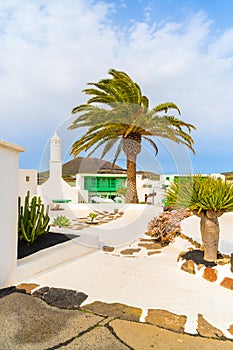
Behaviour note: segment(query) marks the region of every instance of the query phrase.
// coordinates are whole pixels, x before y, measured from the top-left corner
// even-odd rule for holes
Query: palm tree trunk
[[[127,203],[139,203],[138,196],[137,196],[136,177],[136,155],[133,155],[133,157],[131,153],[130,157],[127,156],[127,191],[125,199],[126,204]]]
[[[207,211],[206,213],[202,213],[201,218],[200,226],[202,238],[204,249],[204,259],[207,261],[213,261],[217,259],[218,248],[219,236],[219,231],[218,213],[215,213],[211,211]]]

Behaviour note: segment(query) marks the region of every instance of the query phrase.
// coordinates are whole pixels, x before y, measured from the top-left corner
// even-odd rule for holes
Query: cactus
[[[60,228],[64,227],[68,227],[70,226],[70,222],[68,218],[65,217],[67,216],[59,215],[55,218],[54,219],[53,223],[56,227],[57,226]]]
[[[49,224],[50,218],[48,214],[49,208],[48,205],[45,212],[44,204],[42,204],[40,197],[35,196],[30,200],[30,192],[28,191],[25,199],[24,206],[21,205],[21,197],[18,197],[18,235],[20,240],[24,240],[28,246],[32,245],[35,240],[40,236],[49,232],[49,228],[50,228]]]

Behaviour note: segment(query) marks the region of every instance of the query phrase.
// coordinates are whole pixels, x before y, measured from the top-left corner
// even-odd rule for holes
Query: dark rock
[[[218,275],[218,271],[215,269],[210,268],[212,267],[206,267],[202,276],[202,277],[210,282],[215,282],[217,279]]]
[[[198,315],[198,324],[197,331],[199,335],[206,337],[212,338],[225,339],[225,337],[223,333],[218,329],[213,326],[204,319],[203,315],[199,314]]]
[[[34,297],[38,297],[40,298],[50,305],[53,306],[57,307],[61,309],[75,309],[79,308],[82,303],[86,300],[88,296],[85,293],[72,290],[58,288],[54,288],[44,287],[36,291],[32,294]]]
[[[110,246],[103,246],[102,250],[103,248],[103,251],[107,252],[111,252],[114,251],[115,248]]]
[[[184,333],[185,324],[187,319],[187,317],[183,315],[178,315],[170,312],[166,310],[154,309],[150,309],[149,308],[147,317],[145,318],[146,322],[160,327],[180,333]]]
[[[191,274],[195,274],[195,265],[193,261],[191,260],[190,260],[186,261],[186,262],[182,264],[181,269],[182,270]]]
[[[220,284],[222,286],[231,290],[233,290],[233,279],[227,277],[226,276]]]
[[[204,252],[200,250],[193,250],[188,252],[182,256],[182,259],[189,260],[193,260],[197,265],[202,264],[203,264],[207,267],[211,267],[216,266],[216,264],[215,262],[211,262],[204,260]],[[218,259],[222,259],[223,257],[219,252],[218,255]]]
[[[19,290],[14,286],[10,286],[12,287],[8,287],[1,289],[0,290],[0,298],[4,297],[12,293],[16,293],[15,292],[26,294],[26,291],[22,289],[23,290]]]
[[[103,316],[114,316],[121,319],[133,321],[139,321],[140,317],[143,311],[139,308],[134,307],[119,303],[108,303],[97,301],[93,302],[93,303],[86,305],[82,307],[83,309],[88,310]]]
[[[136,253],[140,251],[141,249],[140,248],[136,249],[129,249],[131,248],[123,250],[119,253],[121,254],[124,255],[133,255],[131,254]]]

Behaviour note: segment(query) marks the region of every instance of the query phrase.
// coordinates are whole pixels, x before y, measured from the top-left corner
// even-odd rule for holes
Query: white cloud
[[[213,28],[213,22],[203,13],[195,14],[191,20],[178,23],[155,23],[151,25],[145,22],[138,23],[134,21],[128,29],[122,28],[111,22],[111,14],[114,9],[113,5],[102,1],[73,0],[48,2],[25,0],[18,1],[10,0],[5,4],[0,2],[0,75],[1,121],[0,138],[7,138],[11,141],[16,141],[30,148],[29,141],[34,140],[35,144],[28,153],[28,162],[33,158],[33,150],[48,139],[56,127],[66,119],[74,106],[85,101],[86,97],[81,91],[88,81],[95,81],[107,76],[107,70],[112,67],[126,71],[141,85],[143,92],[151,99],[151,105],[170,100],[176,102],[181,108],[183,117],[197,126],[197,132],[193,134],[199,154],[211,154],[213,149],[221,147],[226,153],[227,137],[233,128],[233,107],[232,103],[233,93],[232,89],[233,83],[233,31],[229,30],[217,36]]]

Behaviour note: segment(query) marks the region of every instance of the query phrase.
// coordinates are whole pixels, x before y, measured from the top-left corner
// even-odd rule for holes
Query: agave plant
[[[70,222],[68,218],[67,217],[62,215],[59,215],[55,218],[54,219],[53,223],[56,227],[57,226],[60,228],[66,228],[70,226]]]
[[[221,179],[216,179],[210,176],[206,177],[199,176],[189,176],[179,180],[177,183],[172,183],[167,192],[165,204],[182,208],[188,208],[201,219],[200,223],[200,227],[204,249],[204,259],[207,261],[215,261],[217,257],[219,238],[219,231],[220,233],[218,218],[226,212],[233,211],[233,185]]]

